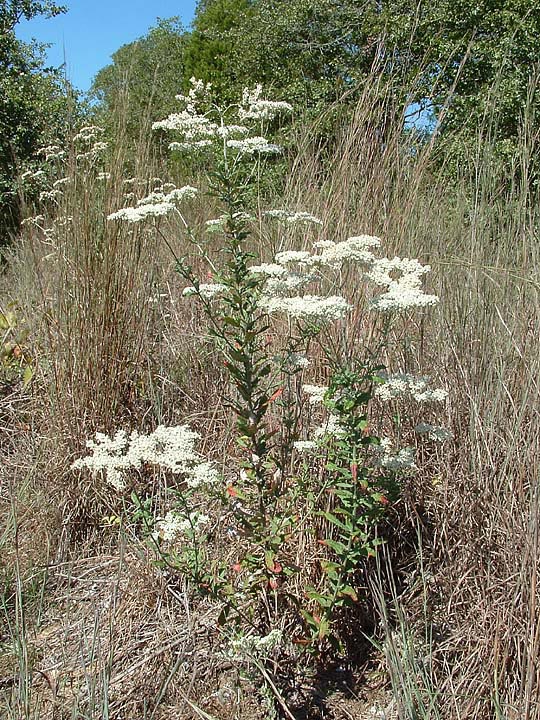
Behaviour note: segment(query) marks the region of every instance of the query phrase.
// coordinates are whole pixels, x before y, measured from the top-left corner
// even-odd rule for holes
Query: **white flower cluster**
[[[131,469],[139,469],[147,463],[184,476],[189,487],[209,486],[218,482],[220,476],[213,463],[205,462],[195,448],[195,443],[201,436],[185,425],[171,427],[159,426],[150,435],[141,435],[135,430],[129,435],[121,429],[112,438],[102,433],[96,433],[95,440],[87,440],[87,447],[91,450],[91,454],[74,462],[71,469],[89,469],[94,475],[104,471],[107,482],[120,491],[125,487],[125,472]]]
[[[441,426],[437,426],[426,423],[419,423],[415,428],[415,432],[421,435],[425,435],[430,440],[437,442],[444,442],[453,438],[452,432]]]
[[[197,111],[197,107],[203,102],[209,98],[212,85],[211,83],[204,83],[204,81],[191,77],[189,82],[191,86],[187,95],[179,94],[175,96],[177,100],[184,103],[189,112],[194,113]]]
[[[304,223],[322,226],[323,222],[318,218],[311,214],[306,212],[293,212],[285,210],[275,209],[266,211],[263,214],[267,217],[273,218],[287,223],[288,224],[302,224]]]
[[[37,152],[38,155],[42,155],[45,157],[45,161],[57,160],[65,158],[65,152],[57,145],[50,145],[45,147],[40,148]]]
[[[161,191],[155,191],[151,193],[137,202],[138,206],[149,204],[164,203],[172,203],[184,200],[192,199],[196,197],[198,193],[197,189],[188,185],[180,188],[172,187],[169,192],[165,193]]]
[[[35,215],[37,216],[32,216],[24,219],[21,223],[22,226],[29,225],[34,225],[37,227],[41,227],[45,222],[45,217],[42,215]]]
[[[301,387],[304,393],[309,396],[309,400],[310,404],[315,405],[322,405],[325,395],[328,390],[328,386],[320,386],[308,384],[305,384]]]
[[[127,207],[119,210],[111,214],[106,218],[109,220],[123,220],[131,223],[135,223],[143,221],[150,217],[161,217],[165,216],[176,209],[175,203],[184,200],[192,199],[199,193],[197,189],[189,185],[181,188],[175,188],[166,193],[159,191],[153,192],[138,201],[136,207]]]
[[[249,134],[249,128],[241,125],[236,125],[222,125],[217,127],[216,131],[216,135],[221,138],[227,139],[234,135],[243,136]]]
[[[175,542],[178,538],[196,534],[209,522],[209,517],[197,511],[193,511],[186,517],[178,514],[173,511],[169,511],[164,518],[157,520],[153,535],[156,540],[159,539],[170,544]]]
[[[419,307],[428,307],[438,304],[438,297],[424,293],[422,286],[422,277],[431,270],[429,265],[423,266],[415,259],[394,257],[393,259],[383,258],[375,261],[366,276],[377,285],[386,286],[387,290],[372,301],[372,307],[383,312],[390,312]]]
[[[344,430],[339,421],[339,417],[331,413],[330,413],[325,422],[319,427],[315,429],[314,434],[315,438],[319,439],[323,439],[327,437],[338,437],[344,434]]]
[[[48,191],[44,191],[39,194],[39,199],[41,203],[47,200],[54,200],[63,194],[59,188]]]
[[[307,440],[294,441],[293,446],[296,451],[300,453],[306,453],[314,451],[317,447],[317,443],[315,441]]]
[[[249,271],[266,276],[264,294],[260,301],[260,308],[269,313],[285,313],[297,319],[315,323],[324,323],[343,318],[351,307],[343,297],[335,296],[328,298],[312,295],[290,297],[291,292],[297,292],[302,287],[322,278],[323,268],[339,271],[344,264],[353,262],[363,267],[363,276],[378,285],[386,287],[387,291],[372,301],[372,308],[385,312],[435,305],[438,301],[438,297],[424,293],[422,286],[422,277],[430,271],[430,267],[421,265],[417,260],[396,258],[392,260],[385,258],[376,258],[372,251],[381,246],[380,238],[369,235],[357,235],[340,242],[325,240],[315,242],[314,247],[318,252],[313,254],[304,250],[284,250],[275,255],[274,262],[253,266]],[[292,214],[283,210],[265,212],[265,214],[283,220],[301,218],[316,222],[321,222],[307,213]]]
[[[295,319],[316,324],[323,324],[342,319],[353,308],[343,297],[339,296],[322,297],[320,296],[307,295],[294,297],[263,297],[259,304],[262,309],[269,314],[278,313],[284,313]]]
[[[173,113],[163,120],[152,123],[152,129],[157,130],[161,129],[172,131],[177,131],[183,134],[186,142],[192,142],[207,139],[215,136],[218,125],[205,116],[196,114],[196,111],[186,109],[178,113]]]
[[[355,262],[369,266],[375,262],[375,258],[370,249],[380,247],[381,243],[379,238],[366,235],[351,237],[344,241],[338,242],[328,241],[322,241],[315,243],[315,247],[322,249],[322,254],[311,256],[310,263],[316,265],[327,266],[333,269],[340,269],[345,262]]]
[[[131,223],[137,223],[145,220],[151,217],[156,218],[163,217],[175,210],[175,206],[170,203],[160,203],[158,204],[146,204],[136,207],[129,207],[121,209],[111,214],[106,218],[109,220],[116,220],[125,221]]]
[[[275,261],[279,264],[285,266],[292,264],[308,265],[310,263],[312,256],[309,252],[305,251],[287,250],[289,251],[281,251],[275,255]]]
[[[73,141],[77,143],[86,144],[90,144],[96,140],[104,132],[104,128],[99,126],[91,125],[82,127],[77,134],[73,137]]]
[[[108,143],[103,141],[97,141],[83,152],[76,155],[76,159],[79,161],[85,161],[94,162],[99,159],[108,148]]]
[[[22,181],[29,180],[36,180],[44,178],[46,175],[45,171],[40,169],[36,170],[28,170],[22,173],[21,178]]]
[[[69,177],[64,177],[57,180],[53,183],[53,188],[57,188],[61,187],[65,185],[69,185],[72,181],[73,180]]]
[[[397,450],[393,448],[392,440],[389,438],[381,438],[380,445],[372,446],[376,456],[376,464],[380,467],[390,471],[397,472],[407,470],[413,470],[416,468],[415,461],[415,454],[413,449],[408,447]]]
[[[279,278],[287,275],[287,269],[282,265],[274,263],[261,263],[263,264],[251,266],[249,269],[249,272],[256,274],[264,275],[270,278]]]
[[[443,389],[433,389],[429,387],[430,377],[417,376],[407,373],[399,373],[397,374],[386,374],[381,378],[385,381],[376,387],[375,392],[375,396],[383,401],[388,401],[396,399],[412,399],[419,403],[444,402],[448,396],[448,392]]]
[[[372,251],[381,245],[380,238],[368,235],[359,235],[340,242],[326,240],[315,242],[314,247],[322,252],[314,254],[304,251],[286,251],[276,254],[275,263],[286,266],[297,263],[300,267],[321,270],[326,267],[335,270],[340,270],[344,263],[353,262],[362,265],[364,277],[377,285],[386,287],[386,291],[372,300],[371,307],[382,312],[392,312],[414,308],[432,306],[438,303],[437,296],[424,293],[422,286],[423,276],[430,271],[430,267],[422,265],[416,259],[400,258],[376,258]],[[283,285],[268,286],[268,294],[282,294],[291,287]],[[276,211],[275,217],[280,217],[284,211]],[[306,277],[307,282],[311,282],[315,277]]]
[[[238,124],[224,124],[222,117],[219,122],[215,122],[215,115],[203,111],[203,103],[210,105],[207,101],[211,86],[191,77],[191,87],[187,95],[176,95],[177,99],[184,105],[184,109],[179,112],[169,115],[166,119],[153,123],[152,129],[178,132],[182,136],[179,141],[172,142],[169,146],[170,150],[183,151],[199,151],[211,147],[216,140],[237,152],[240,157],[258,154],[276,154],[281,152],[281,148],[262,137],[247,137],[250,131],[248,127]],[[281,112],[293,110],[288,103],[274,102],[260,99],[260,95],[262,91],[259,85],[252,93],[245,91],[239,113],[240,120],[271,119]]]
[[[270,121],[276,118],[279,114],[286,113],[290,113],[294,110],[289,103],[281,101],[272,101],[261,99],[262,89],[262,85],[258,84],[253,90],[244,89],[242,99],[242,106],[239,111],[239,116],[242,120],[247,119],[258,121]]]
[[[187,152],[202,150],[213,146],[212,140],[206,139],[199,140],[195,140],[182,142],[171,142],[168,147],[170,151]]]
[[[302,353],[294,352],[289,352],[282,360],[282,367],[285,372],[294,373],[307,368],[311,365],[311,362],[307,356]]]
[[[251,156],[257,154],[279,154],[282,150],[280,146],[273,143],[269,143],[264,137],[258,136],[237,140],[232,139],[226,140],[226,146],[231,149],[236,151],[241,155]]]
[[[271,632],[264,636],[254,635],[243,635],[235,638],[230,641],[230,648],[233,658],[237,660],[244,661],[254,658],[263,658],[283,641],[283,631],[274,628]]]
[[[210,219],[205,222],[207,232],[213,233],[222,231],[231,217],[233,221],[247,222],[255,220],[253,216],[245,212],[234,212],[231,216],[225,213],[218,218]]]
[[[187,297],[189,296],[198,295],[204,299],[210,300],[223,293],[227,290],[227,286],[219,283],[210,283],[206,284],[204,283],[199,285],[198,290],[193,286],[186,287],[183,291],[183,296]]]

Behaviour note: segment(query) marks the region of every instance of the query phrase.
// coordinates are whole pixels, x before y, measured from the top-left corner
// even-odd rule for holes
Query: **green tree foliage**
[[[46,17],[53,17],[66,11],[66,8],[50,0],[0,0],[0,35],[2,38],[12,32],[17,24],[23,19],[29,20],[38,15],[43,15]]]
[[[247,82],[245,70],[237,56],[243,52],[242,39],[250,21],[253,0],[201,0],[198,5],[192,31],[186,47],[185,61],[186,65],[186,80],[193,77],[212,83],[216,92],[224,99],[235,97],[239,84]]]
[[[317,117],[324,111],[327,119],[320,132],[329,138],[338,124],[335,114],[347,113],[356,104],[369,78],[380,77],[380,97],[372,90],[369,97],[373,118],[378,118],[376,132],[381,138],[394,113],[401,113],[406,105],[415,102],[431,108],[440,121],[439,131],[443,137],[461,136],[455,147],[476,137],[479,125],[489,120],[493,139],[508,148],[519,135],[525,105],[533,112],[538,105],[538,94],[532,81],[540,66],[540,0],[434,0],[200,0],[191,32],[186,32],[177,21],[163,21],[145,37],[120,49],[114,56],[113,64],[99,73],[94,84],[94,96],[107,117],[118,116],[118,108],[123,107],[131,137],[141,132],[141,118],[156,119],[175,110],[175,94],[187,88],[191,75],[212,83],[220,101],[235,101],[243,87],[262,83],[276,98],[288,100]],[[326,111],[333,104],[333,114]]]
[[[207,0],[199,5],[189,49],[192,74],[200,73],[219,88],[261,82],[283,97],[312,106],[320,106],[343,97],[354,99],[354,90],[361,88],[364,78],[375,68],[390,78],[398,103],[408,100],[429,102],[437,113],[445,112],[442,130],[452,131],[465,128],[472,136],[486,114],[491,113],[497,120],[497,137],[508,138],[517,134],[524,105],[531,100],[531,76],[540,61],[540,0],[438,0],[431,2],[424,0],[250,0]]]
[[[185,65],[184,58],[186,39],[186,32],[177,17],[167,20],[162,20],[143,37],[122,47],[113,54],[113,62],[98,73],[91,88],[91,95],[98,104],[100,119],[106,124],[117,126],[120,122],[128,138],[135,140],[148,131],[148,122],[167,115],[176,109],[175,96],[182,91],[185,75]]]
[[[0,5],[0,234],[0,244],[6,241],[6,235],[16,227],[20,211],[16,179],[25,163],[33,158],[38,148],[56,135],[57,130],[64,124],[66,116],[66,99],[56,71],[44,68],[42,45],[21,43],[15,36],[15,26],[22,18],[29,19],[37,15],[53,16],[63,12],[63,8],[51,2],[4,0]]]

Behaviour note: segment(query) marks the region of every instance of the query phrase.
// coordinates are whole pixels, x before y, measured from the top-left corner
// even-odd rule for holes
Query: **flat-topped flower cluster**
[[[304,250],[293,250],[281,251],[275,255],[274,262],[251,266],[250,271],[265,278],[264,291],[259,307],[270,314],[283,312],[296,319],[316,323],[329,322],[343,318],[352,308],[345,298],[335,295],[327,297],[315,295],[289,295],[294,291],[313,282],[322,280],[322,273],[329,270],[338,271],[347,263],[354,263],[362,267],[362,278],[387,290],[371,300],[371,308],[387,313],[435,305],[438,301],[437,296],[425,293],[422,286],[422,277],[431,270],[429,266],[420,264],[418,260],[396,257],[392,259],[375,257],[373,250],[381,247],[381,239],[368,235],[359,235],[337,242],[325,240],[314,243],[315,254]],[[282,211],[276,217],[286,221],[292,216]],[[309,216],[311,222],[321,222],[313,216]]]
[[[154,466],[183,477],[190,488],[215,485],[219,481],[220,475],[213,463],[205,461],[195,448],[195,444],[201,436],[186,425],[178,426],[159,426],[151,433],[147,435],[140,434],[135,430],[129,434],[123,430],[118,430],[113,437],[97,432],[94,440],[88,440],[86,444],[91,454],[74,462],[71,469],[89,469],[93,475],[104,473],[106,481],[119,491],[124,489],[127,471],[135,469],[139,470],[145,465]]]

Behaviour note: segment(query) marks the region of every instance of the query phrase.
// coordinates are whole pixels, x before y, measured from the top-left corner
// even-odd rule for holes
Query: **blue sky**
[[[110,63],[111,55],[121,46],[132,41],[145,34],[149,28],[155,25],[157,18],[168,18],[179,15],[185,27],[189,25],[194,15],[196,0],[59,0],[60,4],[69,6],[66,14],[50,19],[36,18],[30,21],[22,21],[17,28],[17,36],[26,42],[33,38],[39,41],[51,44],[48,54],[48,61],[51,65],[60,66],[66,61],[68,79],[80,90],[87,91],[95,74],[103,67]]]

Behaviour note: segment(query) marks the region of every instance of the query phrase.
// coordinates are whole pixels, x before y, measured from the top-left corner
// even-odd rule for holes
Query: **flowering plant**
[[[265,127],[292,107],[262,98],[262,89],[246,90],[237,108],[218,108],[211,103],[209,86],[194,80],[187,96],[179,96],[182,110],[153,125],[156,131],[173,131],[180,137],[169,145],[173,152],[205,153],[214,163],[209,189],[223,204],[223,215],[207,222],[207,231],[221,234],[223,263],[216,268],[204,242],[186,222],[177,205],[198,192],[190,186],[153,194],[109,215],[110,222],[162,222],[164,217],[180,217],[189,251],[177,260],[177,271],[187,284],[182,295],[199,301],[231,382],[222,399],[236,418],[236,453],[222,473],[193,449],[196,436],[188,427],[159,428],[149,436],[119,433],[113,438],[100,436],[88,445],[94,454],[73,466],[106,472],[107,479],[121,491],[128,468],[140,472],[150,465],[180,477],[173,506],[163,517],[156,517],[151,507],[134,494],[134,512],[164,563],[191,578],[198,589],[222,602],[221,623],[230,618],[267,632],[284,616],[298,640],[318,649],[329,641],[339,646],[336,611],[358,600],[357,574],[361,563],[374,554],[381,540],[375,531],[388,506],[399,496],[400,478],[415,468],[414,451],[400,446],[401,423],[394,438],[384,436],[391,427],[383,410],[385,405],[413,399],[422,404],[445,401],[445,390],[431,389],[428,378],[388,373],[379,359],[401,314],[437,305],[438,297],[424,292],[423,279],[430,268],[413,259],[378,257],[381,239],[366,234],[335,241],[321,238],[323,222],[309,212],[273,209],[258,214],[258,222],[277,223],[281,230],[299,226],[313,241],[313,249],[281,249],[268,263],[254,251],[252,237],[254,217],[248,189],[256,174],[253,167],[282,150],[264,137]],[[359,319],[342,279],[346,268],[355,269],[374,320]],[[363,322],[371,322],[374,346],[359,353],[349,339]],[[202,282],[191,266],[190,251],[209,263],[212,282]],[[416,427],[427,439],[444,440],[444,429],[424,422]],[[304,382],[315,361],[323,365],[324,387]],[[298,546],[310,545],[311,561],[307,568],[299,562]],[[225,529],[233,543],[219,547],[220,530]],[[298,576],[307,589],[298,591]]]

